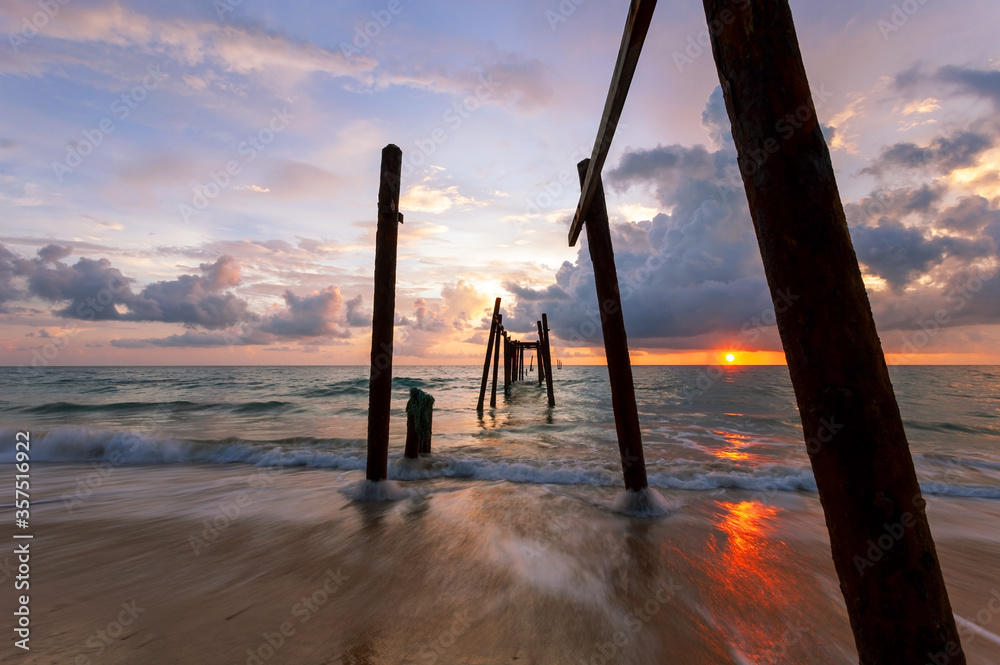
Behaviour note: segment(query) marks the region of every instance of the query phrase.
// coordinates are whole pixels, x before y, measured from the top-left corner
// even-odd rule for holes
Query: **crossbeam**
[[[598,178],[603,168],[634,74],[642,47],[650,25],[656,0],[632,0],[623,35],[622,42],[597,136],[582,189],[581,196],[569,233],[569,247],[575,246],[581,232],[586,214],[593,202]]]

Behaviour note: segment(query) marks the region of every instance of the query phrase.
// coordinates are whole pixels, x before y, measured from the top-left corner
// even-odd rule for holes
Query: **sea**
[[[404,366],[394,367],[388,476],[400,492],[382,503],[357,501],[366,462],[368,368],[353,366],[0,368],[0,473],[14,474],[16,432],[30,432],[33,549],[31,608],[38,662],[412,665],[489,663],[591,665],[669,663],[740,665],[858,662],[787,369],[782,366],[635,366],[633,372],[649,482],[660,500],[660,513],[637,516],[622,510],[623,484],[606,367],[573,365],[553,370],[554,408],[534,371],[477,413],[482,367]],[[1000,665],[1000,368],[989,366],[892,366],[890,373],[969,664]],[[407,400],[413,387],[434,397],[432,452],[415,464],[403,459]],[[129,601],[150,609],[102,643]],[[299,625],[302,600],[318,600]],[[13,503],[4,505],[3,520],[13,526]],[[928,663],[948,662],[945,654],[928,654]]]
[[[368,395],[368,367],[71,367],[0,370],[0,462],[14,461],[13,432],[30,428],[34,441],[32,459],[41,462],[164,464],[244,464],[355,470],[365,467]],[[399,464],[405,436],[405,407],[411,387],[419,388],[434,397],[433,460],[418,475],[516,483],[576,486],[619,486],[622,481],[606,367],[570,366],[553,370],[555,407],[551,408],[534,372],[505,395],[501,384],[495,408],[475,411],[482,378],[481,367],[410,367],[394,368],[390,445],[390,478],[412,479],[414,471]],[[680,366],[636,366],[633,372],[650,486],[682,490],[737,489],[778,492],[816,492],[816,487],[803,442],[800,422],[787,369],[782,366],[702,367]],[[922,489],[926,494],[1000,500],[1000,368],[964,366],[891,367],[891,376]]]

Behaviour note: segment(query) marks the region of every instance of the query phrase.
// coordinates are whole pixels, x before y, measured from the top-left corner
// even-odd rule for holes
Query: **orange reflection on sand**
[[[754,662],[788,662],[782,655],[787,646],[781,643],[781,633],[775,634],[774,627],[781,625],[797,615],[803,595],[785,560],[787,549],[783,542],[775,538],[773,532],[780,509],[757,501],[717,502],[723,511],[716,524],[719,533],[712,539],[711,547],[714,561],[708,580],[711,611],[717,622],[725,627],[735,645]]]
[[[749,557],[761,557],[764,553],[760,550],[767,541],[764,531],[767,522],[777,516],[778,508],[755,501],[745,501],[738,503],[720,502],[721,506],[730,512],[716,525],[729,536],[729,552],[734,568],[740,568],[740,574],[752,573],[756,576],[765,576],[765,570],[751,561]]]

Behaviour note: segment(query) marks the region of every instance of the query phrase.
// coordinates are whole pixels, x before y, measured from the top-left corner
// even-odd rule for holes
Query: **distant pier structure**
[[[496,297],[484,363],[481,385],[476,411],[484,410],[485,397],[489,380],[490,365],[494,366],[490,402],[490,407],[496,407],[500,350],[502,344],[504,363],[504,395],[509,397],[511,386],[516,382],[526,380],[525,351],[534,350],[538,361],[538,372],[537,379],[539,386],[545,383],[549,408],[555,406],[551,367],[551,357],[547,314],[542,314],[542,319],[536,322],[538,339],[534,341],[524,341],[515,339],[504,329],[500,312],[501,297]]]

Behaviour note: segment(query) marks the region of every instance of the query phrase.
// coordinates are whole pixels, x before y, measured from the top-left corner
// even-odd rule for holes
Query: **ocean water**
[[[365,468],[368,368],[353,367],[172,367],[0,369],[0,462],[13,462],[13,430],[31,430],[34,462],[67,462],[248,464],[352,470]],[[617,486],[622,484],[606,368],[569,366],[554,371],[555,408],[548,408],[534,373],[480,416],[475,410],[482,371],[476,367],[395,367],[389,477],[407,479],[442,477],[535,484]],[[702,490],[725,488],[773,492],[815,492],[787,370],[783,367],[726,367],[710,373],[703,367],[635,367],[634,373],[650,485],[663,489]],[[930,495],[1000,499],[1000,367],[893,367],[891,373],[922,489]],[[410,387],[419,387],[435,397],[433,461],[419,472],[400,466],[405,428],[404,408]]]
[[[394,502],[352,502],[366,460],[367,368],[361,367],[0,368],[0,464],[14,461],[14,431],[31,431],[32,579],[35,662],[170,663],[409,665],[453,664],[636,665],[671,661],[709,665],[846,664],[858,661],[785,367],[729,367],[710,373],[699,367],[635,367],[634,371],[649,479],[669,509],[659,518],[624,515],[614,509],[622,482],[605,367],[566,367],[553,373],[556,407],[550,409],[534,374],[480,415],[475,410],[482,370],[474,367],[395,367],[389,473],[409,495]],[[892,375],[964,647],[971,665],[1000,664],[1000,503],[1000,371],[992,367],[893,367]],[[435,396],[433,454],[416,466],[402,463],[406,399],[414,385]],[[98,638],[132,598],[147,612],[109,643]],[[309,623],[299,621],[303,597],[326,599]],[[295,623],[286,643],[273,647],[282,619]],[[342,574],[346,580],[333,591],[327,581]]]

